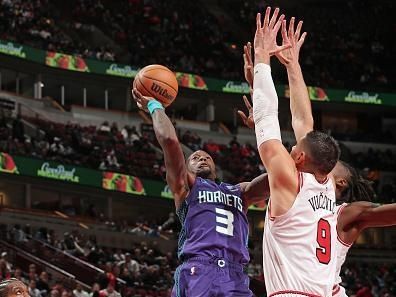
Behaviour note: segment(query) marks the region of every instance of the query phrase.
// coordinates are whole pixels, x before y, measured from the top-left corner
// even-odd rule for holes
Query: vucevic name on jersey
[[[213,181],[197,177],[193,186],[188,196],[182,204],[177,213],[182,224],[182,228],[179,239],[179,247],[178,251],[179,257],[182,260],[198,256],[215,257],[222,258],[235,263],[246,264],[249,262],[249,255],[247,247],[248,237],[248,223],[246,215],[243,208],[243,202],[241,196],[241,188],[237,185],[232,185],[224,183],[217,184]]]

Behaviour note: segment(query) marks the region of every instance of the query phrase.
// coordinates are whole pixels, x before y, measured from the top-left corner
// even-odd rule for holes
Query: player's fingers
[[[244,52],[243,57],[244,63],[245,65],[248,64],[247,57],[245,53]]]
[[[246,53],[247,59],[249,64],[252,64],[252,47],[250,42],[247,43],[247,48]]]
[[[303,23],[303,21],[299,21],[297,27],[296,31],[293,37],[292,35],[291,38],[294,38],[295,41],[298,41],[300,37],[300,34]]]
[[[289,24],[288,36],[290,39],[294,37],[294,29],[295,17],[292,17]]]
[[[300,48],[304,42],[307,35],[307,32],[304,32],[301,36],[297,44]]]
[[[243,99],[246,107],[247,107],[248,110],[252,109],[252,107],[246,95],[243,95]]]
[[[138,99],[142,99],[143,97],[144,96],[140,93],[141,92],[136,89],[138,88],[134,88],[133,91],[134,96]]]
[[[275,55],[280,52],[287,49],[291,48],[293,46],[289,43],[279,46],[277,46],[276,49],[275,49],[271,51],[270,50],[270,55]]]
[[[259,13],[257,13],[256,20],[256,31],[257,33],[260,29],[261,31],[261,14]]]
[[[239,110],[237,112],[241,118],[244,123],[246,124],[248,119],[247,120],[247,116],[244,114],[245,113]]]
[[[277,18],[279,13],[279,8],[276,8],[273,14],[269,23],[269,27],[272,28],[273,28],[276,23]]]
[[[284,19],[285,15],[282,14],[276,23],[273,29],[273,30],[275,33],[276,34],[277,34],[281,26]]]
[[[271,13],[271,7],[267,7],[265,14],[264,23],[264,28],[268,27],[269,21],[270,11]]]
[[[284,20],[283,19],[281,29],[282,41],[282,45],[286,44],[287,42],[288,44],[288,39],[287,32],[286,27],[287,29],[287,22],[288,21]]]

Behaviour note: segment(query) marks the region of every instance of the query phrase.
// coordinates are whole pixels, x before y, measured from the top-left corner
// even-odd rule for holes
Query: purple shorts
[[[187,260],[176,269],[174,277],[175,283],[172,292],[172,297],[252,297],[253,295],[249,288],[249,278],[242,265],[230,263],[222,259],[215,259],[200,257]]]

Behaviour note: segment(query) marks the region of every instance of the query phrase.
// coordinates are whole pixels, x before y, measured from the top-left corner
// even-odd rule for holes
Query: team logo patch
[[[196,271],[196,269],[194,265],[192,268],[191,266],[190,275],[195,275]]]

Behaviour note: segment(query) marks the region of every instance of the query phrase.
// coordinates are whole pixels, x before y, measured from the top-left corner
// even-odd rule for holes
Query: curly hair
[[[9,278],[11,279],[7,279],[0,282],[0,297],[6,297],[8,295],[9,285],[15,282],[21,282],[21,281],[15,278]]]
[[[356,201],[371,201],[375,196],[375,192],[372,186],[372,182],[366,179],[359,174],[357,170],[344,161],[339,161],[345,168],[349,173],[349,177],[347,178],[348,186],[342,191],[341,196],[341,200],[349,203]]]

